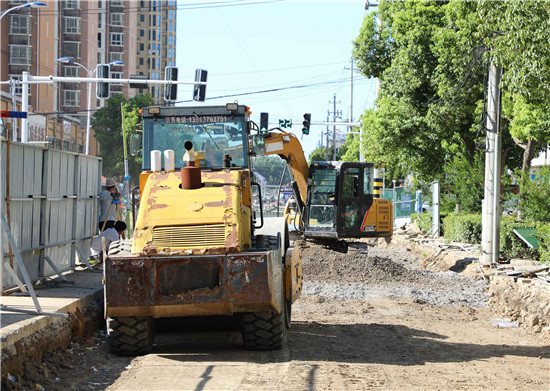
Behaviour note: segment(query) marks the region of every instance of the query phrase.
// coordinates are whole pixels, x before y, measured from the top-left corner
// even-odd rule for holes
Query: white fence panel
[[[101,182],[101,158],[82,155],[25,144],[11,143],[9,147],[9,161],[6,142],[1,142],[0,166],[1,170],[0,183],[4,197],[9,196],[2,209],[4,215],[7,219],[9,204],[9,224],[16,244],[31,279],[52,275],[54,271],[44,260],[44,256],[49,256],[60,270],[65,271],[74,267],[76,245],[88,256],[91,239],[97,232],[98,207],[97,200]],[[3,248],[0,248],[3,263],[10,263],[20,278],[22,277],[14,257],[10,261],[7,235],[1,230]],[[6,273],[2,273],[2,290],[15,287],[15,281]],[[9,187],[6,180],[7,163],[9,163]]]

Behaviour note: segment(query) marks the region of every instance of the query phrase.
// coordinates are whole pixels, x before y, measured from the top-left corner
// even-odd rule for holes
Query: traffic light
[[[164,90],[164,99],[167,101],[173,101],[177,99],[177,84],[166,84]],[[178,68],[174,67],[170,67],[166,66],[165,69],[165,81],[169,80],[170,81],[178,81]]]
[[[268,128],[268,113],[260,113],[260,132],[263,133],[267,132]]]
[[[307,135],[309,134],[311,119],[311,114],[309,113],[305,113],[303,116],[304,120],[303,122],[303,126],[302,130],[303,134]]]
[[[206,88],[206,84],[200,85],[196,84],[195,83],[194,88],[193,100],[198,101],[205,101]],[[206,82],[207,80],[207,71],[202,69],[196,69],[195,80],[195,82]]]
[[[98,82],[96,88],[96,98],[110,98],[110,83]],[[102,79],[110,79],[110,66],[107,64],[98,64],[96,68],[96,77]]]

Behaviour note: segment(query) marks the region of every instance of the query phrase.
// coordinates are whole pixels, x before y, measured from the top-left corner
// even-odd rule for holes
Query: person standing
[[[101,191],[99,194],[100,209],[99,222],[98,226],[99,228],[99,232],[101,232],[105,229],[109,228],[113,228],[115,223],[115,214],[117,206],[113,201],[114,201],[117,194],[119,194],[116,187],[116,181],[112,178],[108,178],[106,182],[106,189]]]

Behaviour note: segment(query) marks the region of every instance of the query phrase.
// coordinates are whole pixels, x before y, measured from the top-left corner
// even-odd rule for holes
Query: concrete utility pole
[[[502,70],[491,63],[489,71],[487,112],[486,129],[487,127],[486,144],[485,175],[484,196],[482,208],[482,266],[489,266],[497,261],[499,256],[500,210],[500,164],[501,146],[499,126],[500,104],[500,91],[499,86],[502,74]]]
[[[327,125],[326,132],[326,161],[330,160],[329,159],[329,125]],[[328,110],[327,115],[327,122],[329,122],[330,118],[330,110]]]
[[[341,102],[340,101],[336,102],[336,94],[334,94],[333,102],[332,100],[328,102],[333,104],[333,113],[332,111],[333,119],[333,124],[334,122],[333,129],[332,139],[333,149],[333,161],[336,161],[336,118],[341,118],[341,111],[338,112],[336,109],[336,104]],[[329,110],[329,114],[330,116],[330,112]]]

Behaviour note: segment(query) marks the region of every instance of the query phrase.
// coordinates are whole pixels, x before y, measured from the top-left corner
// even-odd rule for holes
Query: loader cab
[[[370,228],[363,224],[369,209],[373,203],[373,183],[374,167],[372,163],[339,162],[313,162],[310,166],[308,193],[306,201],[305,236],[313,238],[339,239],[344,238],[356,238],[367,236]]]
[[[245,106],[235,105],[234,109],[226,106],[200,107],[151,107],[156,110],[144,110],[143,117],[143,136],[142,169],[146,171],[151,170],[151,151],[156,150],[160,151],[173,150],[175,159],[175,169],[178,170],[186,165],[184,157],[186,153],[185,143],[190,141],[203,169],[217,170],[223,168],[223,155],[230,155],[230,168],[248,168],[248,128],[247,123],[249,115]]]

